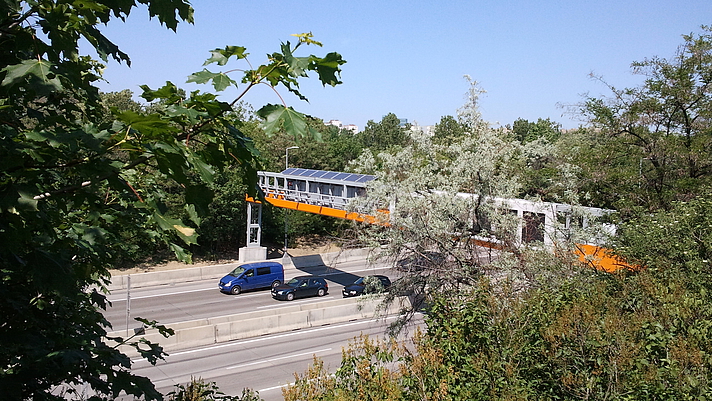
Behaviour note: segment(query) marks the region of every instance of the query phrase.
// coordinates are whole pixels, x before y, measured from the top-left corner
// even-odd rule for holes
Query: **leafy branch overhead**
[[[253,69],[244,46],[230,46],[212,51],[206,65],[226,66],[229,61],[246,62],[242,78],[230,78],[236,70],[212,73],[206,69],[191,76],[189,82],[210,84],[219,92],[233,86],[242,90],[231,103],[220,99],[217,94],[199,90],[188,93],[169,81],[157,90],[142,85],[142,97],[151,104],[132,108],[107,107],[96,85],[109,58],[129,64],[129,57],[99,30],[112,19],[125,20],[138,5],[146,5],[149,15],[173,31],[180,21],[193,23],[193,9],[187,0],[144,0],[132,1],[86,0],[69,2],[49,0],[7,1],[0,9],[0,219],[0,336],[3,340],[0,361],[4,368],[0,376],[0,386],[6,399],[60,399],[51,393],[56,386],[76,387],[88,382],[99,399],[113,399],[122,392],[146,399],[161,398],[149,381],[131,374],[129,358],[104,343],[110,325],[98,310],[107,307],[106,297],[99,292],[111,281],[108,269],[126,251],[125,242],[138,236],[150,244],[161,243],[181,260],[191,261],[189,248],[199,241],[197,227],[209,213],[216,176],[231,168],[245,175],[248,188],[254,190],[261,158],[252,140],[241,129],[249,123],[234,106],[257,84],[269,85],[276,91],[280,84],[303,100],[298,81],[313,71],[324,85],[339,84],[341,56],[333,52],[324,56],[296,56],[301,45],[321,45],[308,34],[297,35],[296,45],[285,42],[263,64]],[[261,113],[269,130],[282,129],[295,136],[306,136],[305,117],[282,102],[281,106],[270,105]],[[101,60],[80,54],[80,39],[93,46]],[[159,347],[150,346],[141,353],[153,362],[163,354]],[[171,203],[179,196],[182,209],[177,210]]]
[[[245,60],[250,68],[215,72],[211,71],[206,68],[191,75],[186,82],[202,84],[211,83],[216,91],[223,91],[230,87],[242,89],[233,104],[241,99],[255,85],[262,84],[270,86],[278,95],[277,88],[281,85],[302,100],[309,101],[299,90],[299,79],[307,77],[310,71],[316,72],[320,81],[324,86],[328,85],[335,86],[342,83],[340,79],[341,67],[345,62],[339,53],[332,52],[322,57],[312,55],[305,57],[294,56],[296,52],[302,44],[322,46],[320,42],[314,41],[312,33],[294,34],[300,39],[294,46],[288,41],[280,46],[281,52],[275,52],[267,55],[267,63],[254,68],[250,66],[245,46],[228,46],[210,51],[211,55],[203,65],[217,64],[219,66],[226,66],[232,57],[236,60]],[[269,105],[259,110],[257,114],[266,120],[262,127],[269,133],[273,133],[280,128],[284,128],[287,133],[296,136],[305,136],[307,132],[305,115],[290,109],[282,99],[282,105]],[[230,77],[231,72],[242,72],[242,78],[238,80]]]

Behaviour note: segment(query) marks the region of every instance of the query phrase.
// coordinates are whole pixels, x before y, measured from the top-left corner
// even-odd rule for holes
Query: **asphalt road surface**
[[[371,337],[384,336],[385,328],[392,319],[381,320],[370,319],[318,327],[212,345],[194,349],[176,352],[154,366],[143,360],[136,360],[132,371],[136,374],[150,378],[161,393],[166,394],[174,390],[176,384],[186,384],[193,378],[202,378],[207,382],[216,382],[221,392],[231,395],[240,395],[245,387],[258,391],[260,396],[266,401],[283,400],[282,388],[294,382],[294,373],[305,373],[315,356],[321,359],[332,374],[340,365],[342,348],[347,346],[350,341],[361,334],[367,334]],[[413,333],[415,326],[410,326],[408,332],[404,333],[402,339]],[[419,324],[423,319],[417,318]]]
[[[321,298],[307,298],[290,302],[273,300],[268,289],[244,292],[236,296],[221,293],[218,289],[218,279],[204,280],[178,284],[131,289],[130,295],[130,307],[128,323],[128,330],[141,325],[133,317],[140,317],[157,321],[161,324],[167,325],[177,322],[229,315],[269,308],[277,308],[290,304],[308,302],[342,297],[341,292],[343,286],[351,284],[359,277],[364,275],[381,274],[392,276],[391,269],[384,267],[369,267],[364,261],[340,264],[335,268],[325,266],[285,270],[285,280],[300,275],[319,275],[325,278],[329,285],[329,294]],[[112,304],[104,314],[112,325],[113,330],[127,330],[127,290],[117,290],[107,297]],[[232,269],[229,265],[225,267],[226,274]]]

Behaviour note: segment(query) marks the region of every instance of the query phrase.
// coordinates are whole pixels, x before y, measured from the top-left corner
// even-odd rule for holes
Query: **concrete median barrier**
[[[382,297],[359,297],[317,302],[309,304],[291,305],[273,309],[183,322],[167,325],[175,331],[175,335],[165,339],[156,329],[150,329],[140,336],[151,342],[160,344],[168,353],[191,348],[264,335],[361,319],[375,317]],[[397,313],[401,302],[408,302],[406,298],[399,299],[388,311],[378,311],[380,316],[391,315]],[[132,357],[138,356],[137,352],[128,346],[121,346],[121,351]],[[110,337],[125,337],[125,330],[109,333]]]
[[[162,285],[170,285],[187,282],[196,281],[207,279],[219,279],[228,273],[238,265],[238,263],[186,268],[162,271],[149,272],[126,275],[113,275],[111,279],[111,283],[108,287],[110,291],[118,290],[127,288],[130,275],[131,288],[138,288]]]

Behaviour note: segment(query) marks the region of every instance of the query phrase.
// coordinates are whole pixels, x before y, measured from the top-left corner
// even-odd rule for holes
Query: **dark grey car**
[[[328,284],[325,279],[320,277],[308,276],[300,276],[293,278],[284,284],[273,288],[271,292],[273,298],[277,299],[290,301],[297,298],[316,296],[323,296],[328,294]]]
[[[373,276],[367,276],[359,278],[352,284],[344,287],[342,291],[343,297],[350,297],[382,292],[389,289],[391,282],[387,276],[379,275],[375,275]]]

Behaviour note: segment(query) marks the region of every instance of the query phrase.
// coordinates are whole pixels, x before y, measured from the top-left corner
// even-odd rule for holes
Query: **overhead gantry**
[[[389,210],[354,210],[348,206],[354,198],[366,196],[367,184],[376,179],[373,175],[294,168],[288,168],[279,173],[262,171],[258,172],[258,184],[267,202],[276,207],[368,223],[374,223],[387,225]],[[588,224],[587,218],[598,218],[614,211],[587,207],[576,207],[583,217],[573,218],[573,206],[564,204],[548,202],[538,202],[522,199],[492,198],[496,207],[517,215],[519,222],[517,237],[521,243],[540,242],[547,247],[553,248],[554,243],[559,236],[558,230],[567,230],[575,224],[585,228]],[[248,196],[248,210],[247,247],[240,249],[240,261],[266,259],[266,248],[261,246],[261,202]],[[616,271],[623,267],[629,267],[607,249],[600,247],[596,240],[592,238],[583,243],[576,245],[576,252],[582,261],[594,267],[607,271]],[[489,239],[473,239],[485,246],[496,247],[496,243]],[[608,224],[603,227],[612,235],[615,231],[615,226]],[[478,196],[473,194],[459,193],[455,196],[466,198]]]
[[[377,222],[376,217],[368,213],[350,212],[346,210],[348,205],[353,198],[365,196],[367,184],[377,178],[371,175],[293,168],[288,168],[280,173],[266,172],[262,171],[258,173],[260,189],[264,192],[266,200],[271,204],[278,207],[369,223]]]

